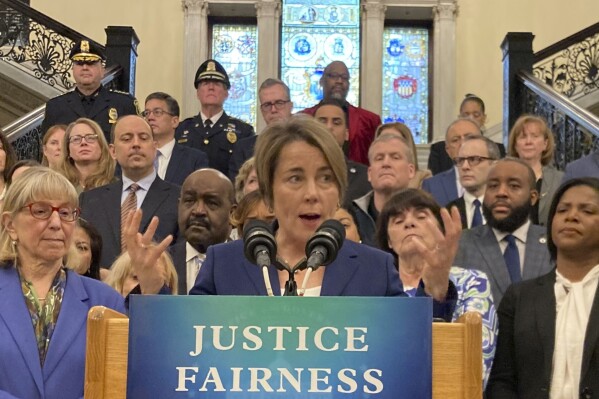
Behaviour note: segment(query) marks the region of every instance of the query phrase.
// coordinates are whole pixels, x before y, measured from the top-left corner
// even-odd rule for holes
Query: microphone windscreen
[[[267,222],[260,220],[254,219],[248,221],[244,226],[243,233],[244,249],[244,253],[247,259],[252,263],[256,264],[257,262],[256,256],[259,250],[267,250],[270,257],[273,260],[276,256],[276,242],[272,233],[271,227]]]

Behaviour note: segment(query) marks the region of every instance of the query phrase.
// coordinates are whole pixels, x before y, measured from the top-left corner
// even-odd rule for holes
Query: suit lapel
[[[322,283],[321,292],[321,296],[341,296],[345,288],[353,277],[359,266],[359,261],[367,262],[367,259],[359,259],[357,253],[352,249],[346,245],[343,245],[335,261],[327,266],[325,266],[325,271]]]
[[[166,198],[163,194],[164,191],[168,191],[169,186],[165,184],[157,175],[149,189],[147,193],[141,206],[143,213],[142,219],[140,227],[140,231],[144,231],[147,227],[152,218],[157,212],[157,210],[164,200]]]
[[[267,295],[267,293],[261,268],[251,263],[244,258],[241,262],[242,262],[243,269],[247,274],[249,280],[251,281],[257,295]],[[273,265],[268,268],[269,277],[274,296],[281,296],[280,284],[277,270]]]
[[[465,201],[463,196],[457,200],[456,205],[457,206],[460,213],[461,220],[463,229],[466,229],[470,226],[468,226],[465,202]]]
[[[485,225],[476,232],[479,236],[480,240],[475,240],[474,245],[477,246],[484,260],[488,266],[487,268],[489,277],[493,279],[493,283],[500,292],[505,292],[511,283],[511,282],[503,256],[496,238],[491,228]]]
[[[458,196],[456,183],[456,179],[455,168],[452,167],[447,173],[446,178],[441,180],[446,197],[446,201],[451,201],[457,198]]]
[[[121,199],[123,186],[121,181],[105,186],[105,191],[104,193],[105,201],[101,201],[102,207],[106,216],[109,221],[110,232],[110,236],[113,240],[113,244],[115,248],[120,248],[120,244],[121,238],[120,234],[121,214]],[[103,244],[108,246],[108,243]]]
[[[67,282],[61,307],[55,330],[50,342],[44,366],[44,373],[46,376],[51,375],[54,370],[58,365],[66,352],[72,347],[72,343],[80,333],[81,329],[85,328],[88,310],[89,310],[84,301],[88,300],[88,296],[84,289],[81,280],[73,272],[69,272],[67,276]]]
[[[222,132],[226,127],[227,129],[228,120],[228,116],[225,111],[223,114],[215,124],[211,126],[211,127],[206,136],[208,138],[209,138],[220,132]]]
[[[532,279],[542,274],[543,268],[546,262],[549,262],[548,255],[548,251],[545,244],[546,240],[544,237],[543,231],[538,227],[534,225],[530,225],[527,235],[526,249],[522,275],[523,279]]]
[[[581,371],[580,381],[584,381],[584,377],[588,370],[593,356],[595,352],[599,338],[599,289],[596,289],[594,298],[586,330],[584,343],[583,356]]]
[[[0,267],[0,318],[5,324],[11,336],[3,336],[1,339],[5,341],[12,338],[20,351],[40,394],[39,396],[43,398],[44,386],[42,372],[36,340],[30,315],[25,303],[24,297],[22,292],[18,275],[14,266],[10,265],[8,268]],[[11,359],[3,359],[4,363]]]
[[[167,169],[165,175],[165,181],[174,181],[177,170],[178,167],[183,160],[182,150],[182,146],[175,143]]]
[[[545,377],[543,376],[545,381],[551,381],[551,374],[555,341],[556,308],[556,304],[554,288],[555,280],[555,270],[538,281],[538,285],[534,288],[539,292],[534,295],[535,300],[534,304],[534,308],[537,332],[540,338],[543,349]]]

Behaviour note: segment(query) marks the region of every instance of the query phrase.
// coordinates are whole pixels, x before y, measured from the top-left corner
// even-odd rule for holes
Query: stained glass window
[[[383,122],[401,122],[405,124],[411,129],[416,143],[427,143],[429,131],[429,30],[424,28],[387,27],[384,30],[383,42],[384,46],[383,53],[382,105],[382,116]]]
[[[360,61],[360,6],[359,0],[283,0],[283,11],[281,53],[281,79],[289,86],[295,112],[314,105],[322,99],[323,94],[319,82],[325,68],[331,61],[340,60],[346,64],[350,73],[350,90],[346,99],[353,104],[358,104]]]
[[[228,98],[224,105],[227,114],[234,116],[254,126],[256,122],[257,84],[257,25],[214,24],[212,28],[212,57],[223,65],[229,76],[231,85]]]

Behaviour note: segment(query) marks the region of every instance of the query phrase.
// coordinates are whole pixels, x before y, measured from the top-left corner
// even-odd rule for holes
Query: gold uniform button
[[[209,144],[209,140],[207,139],[205,139],[204,142],[205,145],[208,145]]]

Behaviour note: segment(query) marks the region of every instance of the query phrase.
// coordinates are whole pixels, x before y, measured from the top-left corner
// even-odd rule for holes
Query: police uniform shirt
[[[254,131],[252,126],[236,118],[229,116],[223,111],[221,116],[215,121],[215,116],[209,119],[214,122],[210,128],[205,127],[205,123],[206,117],[200,114],[193,117],[185,119],[177,128],[175,136],[179,144],[186,145],[200,150],[207,154],[210,167],[216,169],[229,176],[229,162],[232,153],[239,140],[254,135]]]
[[[45,115],[42,125],[42,132],[46,132],[51,126],[58,124],[69,124],[82,117],[88,118],[93,120],[100,125],[108,142],[110,142],[110,131],[113,125],[119,117],[132,114],[138,114],[137,101],[134,97],[127,93],[109,90],[101,85],[98,90],[93,94],[89,96],[85,96],[76,89],[62,95],[49,100],[46,104]]]

